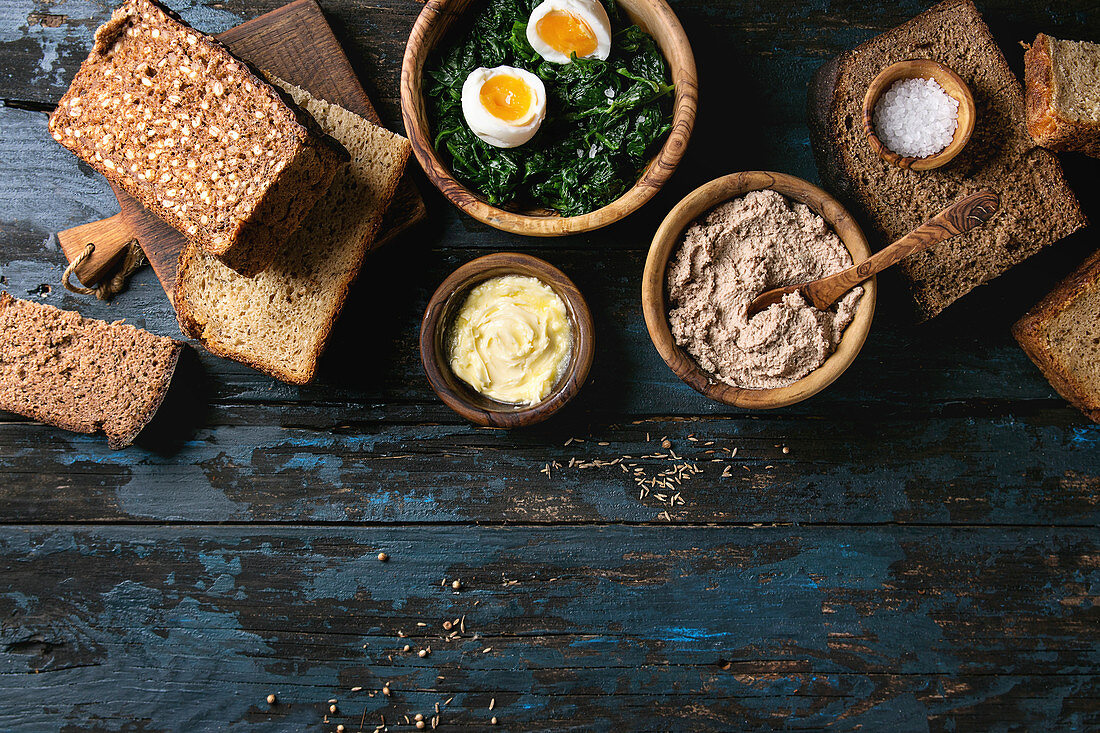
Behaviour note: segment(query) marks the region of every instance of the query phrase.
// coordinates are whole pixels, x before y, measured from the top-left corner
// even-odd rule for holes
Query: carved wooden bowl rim
[[[429,0],[416,20],[405,51],[400,84],[402,116],[414,153],[429,179],[455,206],[480,221],[500,230],[532,236],[560,236],[590,231],[607,226],[622,219],[648,202],[668,180],[683,157],[694,126],[697,107],[697,73],[693,54],[685,32],[678,19],[665,0],[620,0],[620,5],[632,20],[653,36],[669,64],[675,90],[672,128],[661,148],[640,176],[639,180],[619,198],[598,210],[578,216],[564,217],[552,212],[511,210],[494,206],[459,182],[436,153],[428,121],[422,89],[423,70],[431,53],[451,25],[474,0]]]
[[[696,361],[675,343],[669,326],[667,296],[665,280],[669,258],[681,243],[683,233],[690,225],[716,206],[752,191],[770,189],[807,205],[824,219],[839,236],[857,264],[871,256],[866,238],[857,223],[838,201],[822,189],[794,176],[768,171],[750,171],[731,174],[714,180],[696,189],[675,206],[659,227],[648,252],[642,283],[642,305],[647,328],[652,341],[660,355],[679,378],[707,397],[730,406],[753,409],[770,409],[791,405],[815,395],[838,378],[856,358],[868,335],[877,300],[877,281],[872,278],[863,283],[864,293],[857,305],[853,320],[845,330],[835,351],[819,368],[788,386],[770,389],[745,389],[723,383],[701,368]]]
[[[863,101],[863,125],[869,144],[882,159],[900,168],[921,171],[930,170],[944,166],[958,155],[968,142],[975,127],[976,109],[972,93],[969,87],[957,73],[942,63],[929,59],[910,59],[892,64],[881,71],[869,85]],[[959,102],[958,124],[951,143],[939,153],[922,158],[903,156],[887,148],[877,135],[874,128],[874,109],[880,97],[897,81],[912,78],[934,78],[948,94]]]

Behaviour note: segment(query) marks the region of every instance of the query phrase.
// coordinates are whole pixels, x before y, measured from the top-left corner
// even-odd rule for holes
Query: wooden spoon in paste
[[[1000,200],[996,193],[983,189],[948,206],[925,223],[857,265],[818,280],[769,290],[756,297],[749,305],[747,313],[749,317],[778,302],[787,294],[798,292],[818,309],[827,309],[852,288],[908,256],[955,236],[967,232],[989,220],[999,208]]]

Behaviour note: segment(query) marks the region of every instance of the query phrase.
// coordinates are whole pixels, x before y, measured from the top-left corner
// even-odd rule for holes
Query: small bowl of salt
[[[947,66],[928,59],[913,59],[892,64],[877,75],[866,92],[863,109],[864,127],[871,146],[885,161],[902,168],[923,171],[943,166],[957,156],[969,139],[975,125],[975,107],[972,93],[964,81]]]

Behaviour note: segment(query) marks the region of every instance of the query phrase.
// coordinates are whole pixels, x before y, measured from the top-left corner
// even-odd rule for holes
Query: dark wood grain
[[[575,284],[561,271],[538,257],[512,252],[487,255],[465,264],[449,276],[430,298],[422,320],[419,342],[421,360],[430,386],[445,404],[467,420],[485,427],[514,428],[531,426],[550,418],[577,395],[587,378],[595,354],[595,337],[593,321],[587,302]],[[552,288],[565,304],[569,314],[572,347],[568,364],[559,381],[542,401],[532,405],[511,405],[488,398],[472,389],[454,374],[450,367],[446,344],[446,331],[470,289],[492,277],[519,275],[536,278]]]
[[[701,183],[737,170],[780,170],[816,182],[805,120],[805,86],[820,62],[921,11],[927,3],[670,0],[698,57],[702,103],[690,146],[675,176],[639,211],[604,231],[552,240],[523,239],[475,222],[432,191],[429,223],[371,256],[350,296],[314,385],[293,387],[198,351],[168,422],[125,451],[9,415],[0,416],[0,730],[310,730],[372,731],[384,714],[391,730],[411,730],[402,717],[442,706],[441,727],[494,730],[637,729],[1089,730],[1100,727],[1096,611],[1100,429],[1063,402],[1010,337],[1010,325],[1096,246],[1091,234],[1072,237],[971,294],[929,325],[911,325],[895,274],[883,273],[873,329],[858,358],[830,388],[797,405],[759,414],[710,401],[677,378],[651,344],[638,301],[647,249],[666,212]],[[152,271],[137,272],[128,290],[107,304],[57,287],[66,261],[51,233],[116,213],[111,187],[49,138],[45,114],[64,90],[113,4],[61,1],[0,8],[0,289],[179,338],[175,317]],[[565,271],[591,306],[598,347],[585,389],[552,420],[519,432],[473,427],[439,401],[422,373],[417,342],[425,304],[449,272],[494,250],[532,253]],[[323,0],[326,15],[384,122],[400,130],[399,71],[406,38],[423,6],[415,0]],[[1038,28],[1065,38],[1100,39],[1100,16],[1072,4],[979,2],[1012,65]],[[589,464],[670,451],[700,465],[672,508],[616,465]],[[283,0],[170,3],[202,31],[219,33],[280,6]],[[1081,155],[1062,160],[1095,220],[1100,164]],[[466,641],[443,643],[441,622],[466,614]],[[676,463],[667,455],[638,462],[652,478]],[[465,585],[456,595],[440,584],[456,577]],[[432,646],[423,660],[400,650]]]
[[[630,528],[297,528],[4,528],[0,533],[6,580],[19,592],[0,596],[6,664],[0,695],[0,727],[18,732],[68,727],[113,727],[121,721],[159,730],[223,728],[226,723],[265,727],[371,730],[383,717],[396,730],[418,713],[449,727],[488,728],[492,716],[507,730],[603,729],[631,720],[640,728],[668,730],[792,727],[986,729],[1008,720],[1025,728],[1090,729],[1100,724],[1097,677],[1100,612],[1091,601],[1098,576],[1095,538],[1066,530],[823,529],[810,538],[797,528],[656,528],[643,534]],[[449,642],[442,624],[457,619],[461,629]]]
[[[381,122],[372,104],[315,0],[297,0],[221,33],[216,37],[232,52],[258,69],[301,87],[314,96],[339,105],[377,124]],[[74,272],[84,284],[97,283],[118,260],[127,242],[135,235],[170,300],[174,299],[179,255],[187,244],[186,238],[146,209],[121,188],[111,184],[122,210],[116,217],[58,233],[58,239],[70,262],[82,253],[88,241],[97,244],[94,252]],[[373,247],[381,246],[424,219],[426,212],[423,200],[408,174],[401,181]]]
[[[669,179],[684,155],[694,126],[698,102],[697,73],[691,46],[677,17],[665,0],[621,0],[619,6],[631,20],[651,34],[665,57],[675,86],[672,127],[662,147],[635,184],[615,201],[587,214],[565,217],[546,210],[513,210],[494,206],[458,181],[437,154],[423,94],[424,70],[431,55],[443,40],[452,24],[471,8],[472,0],[428,0],[410,34],[401,71],[401,98],[404,123],[416,156],[429,179],[449,201],[472,217],[493,227],[517,234],[546,237],[582,233],[609,226],[632,213],[652,198]]]

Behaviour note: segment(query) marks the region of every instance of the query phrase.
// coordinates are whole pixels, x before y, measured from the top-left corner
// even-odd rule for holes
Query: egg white
[[[571,57],[552,47],[538,35],[537,26],[539,21],[552,11],[561,11],[572,15],[584,21],[592,31],[597,43],[596,49],[583,57],[607,60],[611,47],[611,24],[607,11],[599,0],[545,0],[532,11],[527,24],[526,31],[527,39],[536,52],[544,59],[553,63],[566,64],[571,62]]]
[[[464,117],[472,132],[480,139],[492,146],[502,148],[514,148],[528,142],[538,131],[546,115],[546,90],[541,79],[525,70],[507,66],[499,66],[494,68],[479,67],[470,73],[463,85],[461,93],[461,104]],[[526,114],[518,120],[506,121],[492,114],[481,102],[480,94],[482,86],[490,79],[501,75],[514,77],[522,81],[532,92],[533,100]]]

